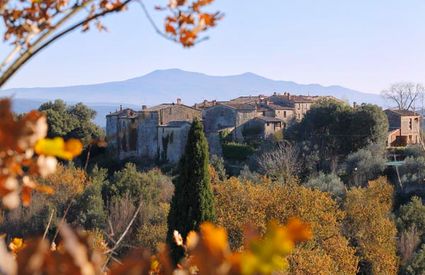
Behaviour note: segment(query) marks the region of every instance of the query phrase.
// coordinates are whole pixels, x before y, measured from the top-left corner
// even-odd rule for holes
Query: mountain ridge
[[[224,76],[217,76],[196,72],[191,72],[178,69],[166,69],[164,70],[156,70],[144,75],[124,80],[90,84],[56,87],[15,88],[0,90],[0,97],[11,96],[16,100],[48,101],[60,98],[67,102],[82,102],[89,105],[109,106],[114,109],[121,104],[125,104],[133,106],[139,106],[146,105],[150,106],[166,102],[175,102],[176,98],[181,98],[184,104],[190,105],[205,100],[227,100],[245,95],[253,95],[260,94],[269,95],[275,92],[289,92],[293,94],[317,95],[322,96],[330,95],[346,101],[360,103],[365,102],[379,105],[385,107],[385,102],[379,94],[365,93],[337,85],[324,86],[319,84],[300,84],[292,81],[278,80],[273,80],[251,72],[241,74]]]

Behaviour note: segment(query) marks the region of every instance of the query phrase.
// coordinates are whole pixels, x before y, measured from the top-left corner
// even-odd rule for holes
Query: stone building
[[[287,93],[280,94],[275,93],[271,96],[262,95],[254,96],[243,96],[227,101],[204,101],[191,107],[182,104],[179,98],[176,103],[164,104],[148,108],[144,105],[140,111],[128,109],[121,109],[114,113],[107,115],[107,124],[106,131],[111,150],[120,159],[135,157],[174,163],[178,161],[183,153],[191,123],[194,118],[202,119],[205,131],[210,147],[211,154],[221,155],[220,133],[226,132],[231,135],[232,139],[238,142],[244,142],[253,137],[264,139],[279,132],[283,132],[291,124],[301,120],[315,102],[325,97],[311,96],[298,96]]]
[[[106,131],[107,139],[110,145],[110,150],[121,160],[126,158],[133,157],[176,163],[180,158],[183,153],[191,123],[196,118],[201,119],[201,111],[185,105],[184,106],[178,98],[177,103],[163,104],[149,108],[143,106],[141,111],[136,111],[128,109],[118,111],[107,115],[107,122]]]
[[[421,115],[415,112],[407,110],[398,110],[386,109],[385,112],[387,116],[389,124],[389,130],[387,142],[387,147],[403,146],[421,143]]]

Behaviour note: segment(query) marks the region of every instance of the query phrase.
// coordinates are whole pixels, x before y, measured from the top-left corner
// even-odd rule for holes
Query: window
[[[409,129],[412,130],[412,123],[413,121],[410,117],[409,122]]]
[[[169,108],[169,113],[171,116],[172,112],[172,108]]]
[[[269,124],[271,123],[267,122],[267,126],[269,126]]]
[[[287,115],[285,110],[283,113],[284,118],[286,118],[286,114]]]

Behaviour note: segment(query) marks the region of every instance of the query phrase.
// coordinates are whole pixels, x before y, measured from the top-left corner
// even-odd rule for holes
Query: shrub
[[[347,185],[352,186],[367,186],[368,181],[376,179],[381,175],[385,168],[386,160],[384,156],[384,151],[382,147],[378,145],[370,145],[368,146],[348,155],[344,163],[340,172],[345,179]]]
[[[390,218],[392,206],[393,194],[393,187],[389,184],[385,178],[380,178],[375,181],[370,181],[368,188],[354,188],[347,193],[345,204],[345,209],[347,213],[346,226],[348,236],[355,242],[358,254],[361,260],[360,271],[364,274],[396,274],[398,270],[398,259],[396,253],[396,239],[397,231],[394,221]]]
[[[334,198],[342,198],[346,192],[346,188],[345,186],[339,177],[335,174],[325,174],[321,172],[317,175],[319,176],[310,178],[307,183],[302,184],[306,187],[319,190],[323,192],[327,192],[331,194]]]
[[[240,161],[244,161],[248,159],[254,152],[254,148],[246,144],[237,143],[233,142],[229,142],[231,143],[226,143],[222,144],[223,155],[225,159]]]

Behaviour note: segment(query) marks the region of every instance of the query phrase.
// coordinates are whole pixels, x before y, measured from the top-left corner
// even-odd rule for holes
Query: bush
[[[290,144],[283,142],[277,143],[270,141],[264,144],[256,154],[253,161],[254,162],[254,166],[261,174],[266,175],[275,181],[280,181],[278,182],[285,183],[290,182],[297,177],[299,172],[300,168],[297,161],[298,155],[298,150]]]
[[[425,182],[425,158],[424,156],[421,156],[417,157],[408,157],[405,159],[405,163],[401,166],[399,168],[399,172],[401,176],[401,180],[403,184],[424,184]]]
[[[401,206],[398,212],[397,225],[399,232],[406,231],[414,227],[419,230],[421,235],[424,233],[425,225],[425,205],[423,205],[422,200],[418,197],[413,197],[409,203]]]
[[[345,180],[346,184],[350,186],[367,186],[368,181],[376,179],[381,176],[385,168],[386,160],[384,156],[384,151],[381,146],[372,144],[366,147],[348,155],[340,170],[340,172]]]
[[[346,187],[345,186],[339,177],[335,174],[325,174],[321,172],[320,172],[318,176],[310,178],[307,183],[302,184],[306,187],[319,190],[323,192],[327,192],[331,194],[334,198],[341,198],[345,195],[346,191]]]
[[[425,272],[425,244],[423,244],[419,250],[414,254],[413,258],[406,268],[402,269],[401,275],[402,274],[417,275],[424,274]]]
[[[210,160],[210,165],[212,165],[216,173],[219,180],[225,180],[227,176],[226,177],[226,172],[224,164],[224,160],[223,158],[216,155],[211,155]]]
[[[231,142],[230,143],[226,143],[222,144],[223,155],[225,159],[232,160],[240,161],[244,161],[248,159],[254,152],[254,148],[248,145],[239,143]]]

